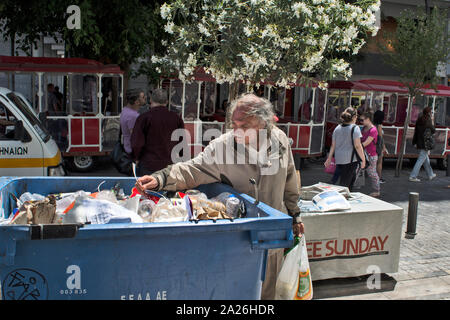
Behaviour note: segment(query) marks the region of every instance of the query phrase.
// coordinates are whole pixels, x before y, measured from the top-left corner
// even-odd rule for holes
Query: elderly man
[[[247,94],[233,102],[228,109],[228,118],[233,129],[210,142],[203,152],[189,161],[177,163],[150,175],[141,177],[136,184],[137,189],[142,193],[146,190],[163,190],[174,191],[194,188],[201,184],[220,182],[228,183],[239,192],[255,197],[254,186],[248,181],[253,178],[257,184],[260,201],[293,217],[293,230],[295,235],[305,232],[299,216],[297,176],[290,146],[287,136],[273,124],[274,118],[273,108],[269,101],[252,94]],[[275,292],[276,280],[283,261],[283,249],[269,250],[266,268],[266,276],[262,289],[261,299],[275,299]]]
[[[181,117],[177,113],[168,110],[167,106],[168,102],[168,94],[166,90],[162,89],[157,89],[152,92],[150,99],[150,110],[140,115],[137,119],[131,137],[132,154],[137,163],[137,167],[138,175],[150,174],[156,171],[160,170],[173,163],[171,156],[172,150],[178,141],[171,141],[171,135],[174,130],[184,128],[184,123]]]

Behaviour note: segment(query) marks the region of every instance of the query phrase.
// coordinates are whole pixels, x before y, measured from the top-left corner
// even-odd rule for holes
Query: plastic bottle
[[[155,202],[151,200],[147,199],[140,201],[139,206],[138,213],[144,221],[149,222],[150,222],[151,217],[153,209],[155,206]]]
[[[226,201],[226,214],[229,216],[233,218],[237,218],[239,217],[240,201],[238,198],[233,195],[229,195]]]

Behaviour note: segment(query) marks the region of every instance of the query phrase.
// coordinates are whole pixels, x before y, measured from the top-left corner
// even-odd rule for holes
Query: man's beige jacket
[[[255,150],[236,143],[232,130],[211,141],[205,150],[189,161],[176,163],[152,174],[159,182],[158,190],[176,191],[192,189],[202,184],[207,184],[217,182],[228,183],[237,191],[255,197],[255,188],[248,180],[252,178],[256,180],[260,201],[278,210],[291,215],[301,212],[297,204],[299,199],[296,171],[289,141],[285,133],[274,125],[270,131],[270,137],[260,150],[265,152],[261,152],[257,155]]]

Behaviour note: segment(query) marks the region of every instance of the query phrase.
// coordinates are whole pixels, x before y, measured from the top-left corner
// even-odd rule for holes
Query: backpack
[[[426,128],[424,132],[424,146],[426,151],[434,149],[435,145],[435,141],[434,137],[430,128]]]
[[[378,135],[377,141],[376,144],[376,151],[378,156],[381,156],[383,152],[384,140],[382,136]]]

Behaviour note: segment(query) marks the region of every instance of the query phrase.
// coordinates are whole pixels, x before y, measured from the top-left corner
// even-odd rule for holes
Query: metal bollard
[[[448,154],[447,155],[447,160],[446,158],[447,162],[446,175],[446,176],[450,176],[450,153]]]
[[[414,192],[410,192],[409,195],[408,217],[407,222],[407,230],[405,234],[405,238],[410,239],[414,239],[416,233],[417,215],[418,209],[419,193]]]

